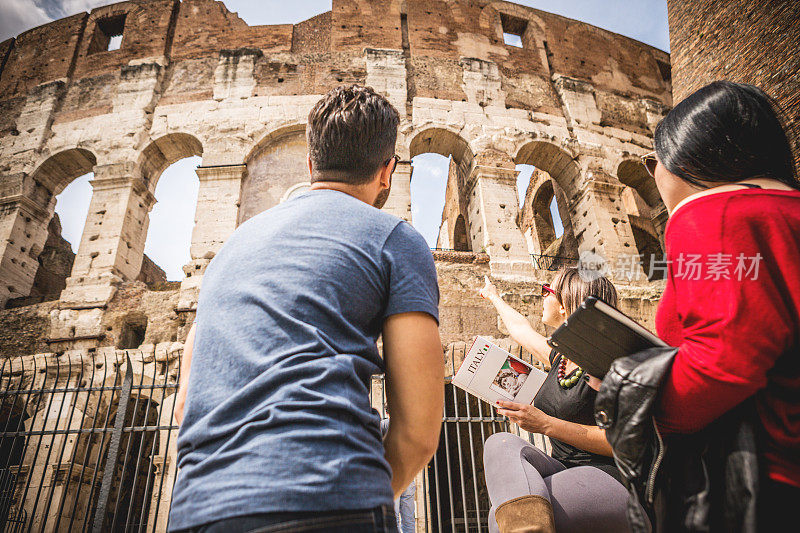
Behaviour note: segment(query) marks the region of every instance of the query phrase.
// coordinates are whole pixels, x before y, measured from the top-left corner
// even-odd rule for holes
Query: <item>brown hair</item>
[[[555,296],[568,315],[575,311],[587,297],[594,296],[601,299],[612,306],[617,307],[618,297],[616,289],[611,281],[603,276],[598,276],[590,281],[585,280],[577,267],[565,267],[558,272],[550,285],[555,292]]]
[[[311,181],[335,181],[358,185],[369,182],[379,169],[394,154],[399,118],[398,112],[386,99],[369,87],[353,85],[338,87],[332,90],[315,105],[309,113],[306,133],[313,170]]]

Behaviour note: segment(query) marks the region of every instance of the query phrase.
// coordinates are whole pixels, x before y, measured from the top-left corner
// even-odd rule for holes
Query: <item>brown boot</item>
[[[501,533],[555,533],[554,517],[551,504],[546,498],[536,495],[529,495],[512,499],[497,507],[495,511],[495,518]]]

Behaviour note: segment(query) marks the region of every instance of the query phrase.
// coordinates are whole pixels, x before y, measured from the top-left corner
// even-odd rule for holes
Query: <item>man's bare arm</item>
[[[383,332],[383,348],[386,365],[387,398],[391,419],[388,432],[384,440],[385,456],[393,470],[392,487],[396,499],[406,489],[420,470],[428,463],[438,446],[444,397],[444,359],[436,320],[425,312],[394,314],[385,320]]]
[[[180,425],[183,419],[183,414],[187,392],[195,333],[195,328],[196,324],[192,324],[184,345],[180,371],[179,386],[176,396],[174,415],[176,422]]]

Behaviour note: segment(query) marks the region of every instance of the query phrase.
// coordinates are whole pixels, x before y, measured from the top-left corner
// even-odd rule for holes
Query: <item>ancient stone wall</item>
[[[798,78],[800,67],[800,3],[792,0],[779,0],[767,2],[753,2],[745,0],[731,0],[724,2],[709,0],[668,0],[668,9],[670,32],[670,44],[673,55],[672,68],[675,102],[679,101],[706,84],[721,79],[754,84],[776,99],[783,111],[793,147],[796,168],[800,168],[800,82]]]
[[[134,0],[106,6],[36,28],[0,45],[3,123],[0,132],[0,302],[35,297],[35,284],[57,195],[77,176],[94,171],[92,199],[83,235],[58,305],[49,315],[48,341],[61,349],[117,345],[120,336],[139,337],[108,328],[112,311],[137,280],[160,285],[157,299],[183,320],[193,312],[204,268],[237,225],[306,187],[304,127],[309,108],[329,89],[342,83],[365,83],[384,93],[402,114],[397,150],[401,157],[386,210],[410,221],[411,157],[432,151],[452,158],[442,233],[448,248],[487,253],[489,273],[497,279],[532,283],[551,274],[535,269],[529,254],[546,252],[571,255],[590,250],[613,262],[624,255],[658,251],[666,217],[660,197],[636,157],[650,149],[653,128],[672,103],[667,53],[590,25],[515,4],[482,0],[334,1],[332,11],[295,25],[249,26],[220,2],[208,0]],[[143,254],[154,190],[165,167],[187,156],[201,156],[197,211],[186,275],[178,290],[166,284]],[[515,183],[517,163],[537,166],[537,188],[554,191],[568,236],[555,247],[541,246],[543,227],[535,227],[533,196],[519,210]],[[149,330],[154,317],[131,318],[129,331]],[[520,35],[522,48],[504,44],[503,33]],[[107,49],[112,36],[122,34],[120,49]],[[442,329],[467,335],[446,318]],[[181,340],[174,327],[166,336]]]

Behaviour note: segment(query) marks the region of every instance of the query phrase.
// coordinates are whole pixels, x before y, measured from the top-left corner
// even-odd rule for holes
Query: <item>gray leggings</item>
[[[527,441],[509,433],[497,433],[487,439],[484,449],[484,465],[487,487],[492,506],[489,515],[489,531],[494,533],[499,531],[494,515],[495,508],[507,501],[524,495],[538,495],[547,498],[552,504],[556,528],[559,533],[579,532],[614,533],[629,531],[625,512],[628,498],[628,494],[624,486],[608,474],[599,469],[589,466],[580,466],[567,469],[562,463],[550,457]]]

